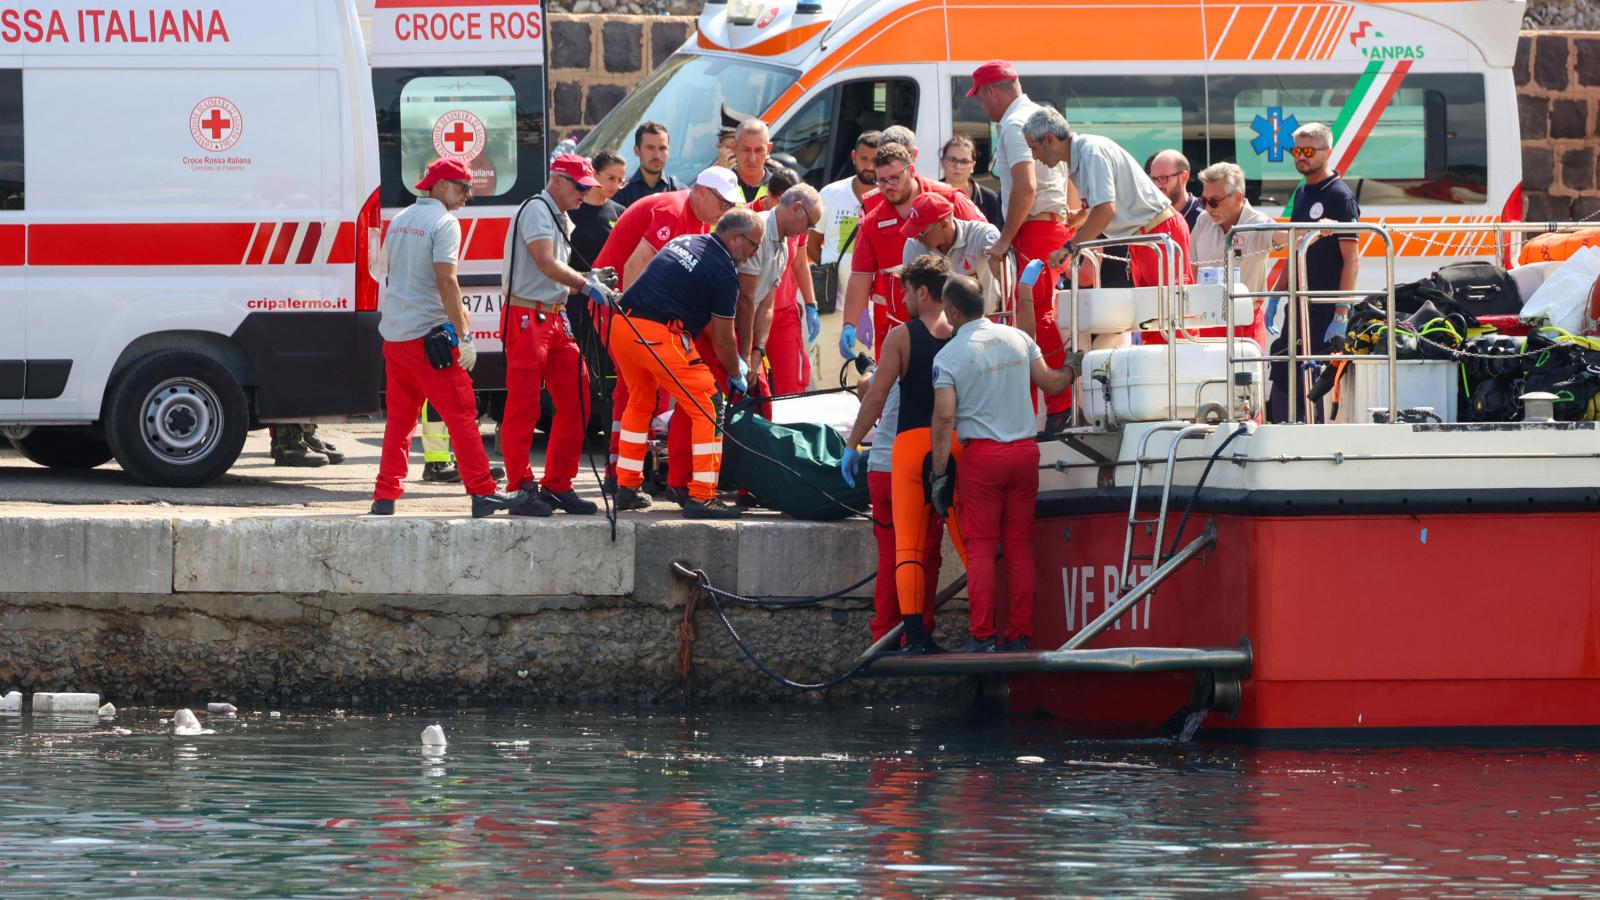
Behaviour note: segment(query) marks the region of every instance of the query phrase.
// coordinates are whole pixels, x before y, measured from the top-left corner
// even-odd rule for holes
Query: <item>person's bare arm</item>
[[[860,320],[868,302],[873,278],[872,273],[862,272],[852,272],[846,287],[843,314],[843,320],[845,324],[853,325]]]
[[[739,372],[739,359],[734,320],[720,317],[712,317],[710,321],[712,345],[719,361],[730,377],[736,377]],[[725,386],[719,385],[720,390]]]
[[[814,230],[808,233],[807,240],[806,255],[812,263],[820,263],[821,254],[824,243],[824,236],[822,232]]]
[[[537,268],[546,277],[569,288],[573,292],[582,290],[587,282],[586,277],[554,257],[553,242],[549,239],[536,239],[528,242],[527,246]]]
[[[934,394],[934,405],[931,426],[931,471],[936,476],[943,475],[947,469],[954,433],[957,404],[956,390],[952,387],[937,387]]]
[[[790,264],[790,273],[795,278],[801,299],[807,306],[816,306],[817,300],[811,276],[811,268],[812,262],[808,254],[794,254]]]
[[[471,333],[468,313],[463,301],[457,274],[457,264],[440,262],[434,264],[435,279],[444,313],[459,337],[471,338]]]
[[[735,323],[737,344],[737,357],[746,359],[750,356],[753,345],[752,341],[754,324],[756,317],[756,305],[754,296],[756,276],[742,273],[739,276],[739,293],[737,302]],[[737,363],[729,372],[737,372]]]
[[[1047,395],[1054,396],[1059,394],[1071,387],[1078,373],[1077,368],[1073,365],[1074,359],[1069,353],[1069,364],[1060,369],[1052,369],[1040,358],[1034,359],[1029,367],[1032,383]],[[1076,359],[1081,361],[1081,353]]]
[[[653,257],[656,251],[648,242],[641,240],[624,264],[621,286],[630,286],[635,283]]]
[[[1032,158],[1011,166],[1011,187],[1007,199],[1005,221],[1000,237],[991,248],[989,252],[992,257],[1001,259],[1005,256],[1030,213],[1037,190],[1036,174]]]
[[[885,341],[882,358],[872,377],[870,387],[862,399],[860,409],[846,442],[846,447],[856,447],[864,437],[868,429],[880,418],[889,393],[904,370],[905,359],[909,341],[904,328],[900,326],[890,331]]]
[[[753,371],[757,369],[761,361],[754,352],[754,347],[766,348],[774,317],[776,287],[766,292],[765,296],[756,304],[752,320],[751,342],[749,347],[742,348]]]
[[[1360,260],[1360,239],[1353,237],[1340,237],[1339,244],[1342,256],[1342,265],[1339,283],[1339,290],[1344,291],[1351,291],[1355,289]],[[1350,298],[1340,304],[1348,309]]]

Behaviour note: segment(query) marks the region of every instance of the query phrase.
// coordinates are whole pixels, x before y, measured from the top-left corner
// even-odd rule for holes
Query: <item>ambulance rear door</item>
[[[385,223],[419,196],[411,186],[431,161],[448,156],[464,160],[473,174],[474,198],[457,214],[462,222],[462,251],[458,270],[480,356],[473,380],[480,390],[504,389],[504,365],[499,334],[503,250],[508,224],[521,203],[543,189],[548,165],[546,103],[547,44],[543,8],[538,0],[376,0],[370,25],[374,96],[377,111],[382,199]]]
[[[21,220],[24,208],[23,121],[20,58],[0,54],[0,423],[21,416],[25,400],[26,360],[25,226]]]

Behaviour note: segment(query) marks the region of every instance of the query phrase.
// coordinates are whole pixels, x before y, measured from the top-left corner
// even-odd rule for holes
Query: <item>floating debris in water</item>
[[[13,690],[0,697],[0,713],[20,713],[22,704],[22,695],[20,691]]]
[[[193,712],[187,709],[179,709],[174,713],[173,720],[174,727],[173,731],[174,735],[187,736],[213,734],[214,730],[202,728],[197,718]]]
[[[1016,757],[1016,762],[1024,764],[1040,764],[1046,761],[1043,757],[1028,755]]]
[[[447,741],[444,730],[437,724],[433,724],[424,729],[421,735],[421,742],[423,746],[430,747],[443,747],[447,745]]]
[[[277,711],[272,711],[268,713],[268,718],[276,719],[281,717],[281,713]]]
[[[51,692],[36,692],[33,696],[33,711],[35,715],[66,714],[93,714],[100,705],[99,695],[95,693]]]
[[[230,717],[236,715],[237,709],[233,704],[222,702],[207,703],[206,712],[208,716],[223,716]]]
[[[114,718],[117,714],[117,708],[111,703],[108,702],[99,707],[97,713],[100,718]]]

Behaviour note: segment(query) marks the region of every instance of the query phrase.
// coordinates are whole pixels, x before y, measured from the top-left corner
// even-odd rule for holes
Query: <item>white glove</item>
[[[478,355],[473,343],[469,337],[459,341],[458,347],[460,367],[469,373],[474,369]]]

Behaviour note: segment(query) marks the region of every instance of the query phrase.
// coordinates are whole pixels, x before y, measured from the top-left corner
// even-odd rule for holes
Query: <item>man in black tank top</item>
[[[942,525],[948,524],[958,553],[963,547],[953,516],[943,521],[934,514],[924,492],[924,462],[929,453],[933,405],[933,360],[954,332],[944,313],[941,291],[951,269],[946,258],[929,253],[912,261],[901,274],[911,320],[892,329],[886,337],[875,376],[846,444],[853,450],[879,416],[892,385],[899,384],[900,409],[892,453],[891,498],[888,510],[873,509],[875,518],[890,518],[894,526],[896,593],[905,630],[905,653],[941,652],[932,639],[933,620],[931,602],[940,565]],[[874,441],[888,440],[890,436],[879,433]],[[890,577],[880,570],[878,577]]]

